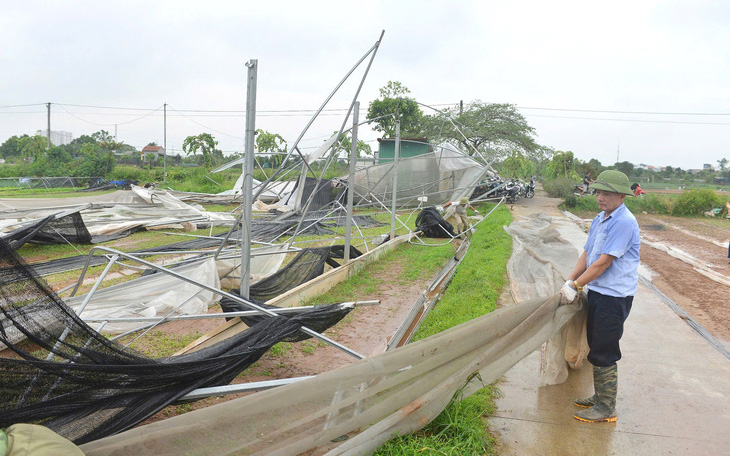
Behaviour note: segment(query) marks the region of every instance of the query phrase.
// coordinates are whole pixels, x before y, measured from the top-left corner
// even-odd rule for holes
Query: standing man
[[[627,176],[618,170],[606,170],[589,186],[596,189],[598,206],[603,211],[593,219],[588,239],[573,272],[561,290],[562,302],[572,302],[585,285],[589,286],[588,297],[587,339],[590,351],[587,357],[593,368],[594,394],[591,398],[575,400],[577,406],[591,408],[574,414],[575,419],[589,422],[616,421],[617,417],[615,409],[618,375],[616,362],[621,358],[619,341],[623,333],[623,327],[632,305],[633,298],[638,288],[638,274],[640,239],[638,222],[624,204],[625,195],[632,195]]]
[[[587,171],[584,177],[583,181],[583,185],[581,191],[581,196],[585,194],[588,191],[590,184],[594,182],[592,178],[592,174],[591,171]]]

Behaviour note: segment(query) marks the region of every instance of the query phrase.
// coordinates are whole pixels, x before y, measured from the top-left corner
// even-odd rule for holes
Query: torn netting
[[[339,304],[331,304],[327,305],[315,305],[299,310],[296,314],[290,313],[286,314],[291,318],[296,317],[304,326],[317,332],[322,332],[336,324],[352,310],[352,307],[344,307]],[[235,312],[251,310],[251,308],[229,298],[223,297],[220,303],[224,312]],[[253,326],[270,317],[262,315],[255,316],[243,316],[239,317],[247,326]],[[282,340],[290,343],[305,340],[310,337],[306,333],[301,332],[290,335]],[[263,308],[276,311],[277,307],[259,302],[256,304]]]
[[[0,240],[0,309],[4,318],[0,319],[0,338],[15,354],[15,358],[0,358],[0,389],[3,393],[0,403],[0,429],[22,421],[42,424],[78,444],[101,438],[130,428],[196,388],[226,384],[259,358],[274,344],[297,333],[302,325],[300,318],[272,317],[263,319],[247,330],[214,345],[189,354],[165,358],[152,359],[107,339],[85,324],[6,243]],[[13,329],[21,331],[29,340],[15,345],[7,335]]]
[[[296,257],[284,267],[272,275],[261,280],[250,287],[249,297],[260,302],[265,302],[286,292],[323,274],[326,263],[334,268],[341,266],[335,259],[344,259],[344,245],[336,245],[335,246],[311,248],[305,249],[298,253]],[[350,258],[355,258],[363,254],[351,245],[350,250]]]
[[[57,214],[51,215],[3,235],[3,239],[16,251],[26,243],[30,242],[36,244],[56,244],[69,242],[73,243],[86,244],[91,243],[92,238],[83,221],[79,212],[76,212],[56,218]]]

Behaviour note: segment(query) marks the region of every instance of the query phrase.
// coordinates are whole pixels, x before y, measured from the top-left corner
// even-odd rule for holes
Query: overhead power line
[[[730,125],[730,123],[724,122],[710,122],[688,121],[657,120],[643,119],[630,119],[610,118],[588,117],[566,116],[556,116],[533,114],[526,114],[526,116],[531,117],[553,118],[577,120],[591,120],[606,121],[625,122],[648,123],[678,124],[707,125]]]
[[[696,112],[669,112],[647,111],[625,111],[603,110],[572,109],[562,108],[529,107],[517,106],[518,109],[525,109],[553,111],[574,112],[599,113],[610,114],[630,114],[653,115],[673,115],[696,116],[730,116],[730,113],[718,113]]]
[[[36,103],[34,104],[28,104],[12,105],[8,105],[0,106],[0,108],[14,108],[21,107],[40,106],[45,106],[45,103]]]

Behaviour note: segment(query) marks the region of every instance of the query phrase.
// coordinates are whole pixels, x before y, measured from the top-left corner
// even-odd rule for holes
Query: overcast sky
[[[162,107],[167,102],[167,151],[178,152],[186,136],[212,132],[224,152],[244,149],[247,60],[258,59],[257,128],[281,134],[290,144],[297,138],[311,116],[350,69],[374,45],[383,29],[386,33],[360,95],[363,119],[368,105],[389,80],[402,82],[419,102],[438,107],[475,100],[516,105],[536,131],[538,143],[559,150],[569,150],[582,160],[596,158],[608,166],[618,159],[639,163],[697,168],[730,156],[730,2],[701,0],[642,0],[602,2],[574,1],[409,1],[132,1],[0,1],[0,140],[46,128],[46,103],[51,101],[51,130],[69,131],[76,137],[105,129],[135,147],[164,142]],[[361,65],[305,136],[302,147],[314,147],[339,128],[365,68]],[[375,132],[361,130],[361,137],[377,147]]]

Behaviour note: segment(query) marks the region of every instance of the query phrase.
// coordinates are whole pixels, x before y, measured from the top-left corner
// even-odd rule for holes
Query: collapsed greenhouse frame
[[[438,146],[432,157],[422,157],[411,160],[405,159],[399,163],[397,156],[392,164],[383,166],[379,164],[381,175],[376,178],[375,186],[358,184],[353,172],[346,181],[350,190],[347,194],[348,199],[346,221],[351,224],[352,218],[352,199],[357,196],[359,205],[363,207],[375,205],[379,206],[392,215],[391,232],[395,230],[396,221],[405,227],[405,224],[397,218],[396,212],[399,207],[412,206],[414,202],[418,201],[418,208],[422,207],[423,203],[427,201],[429,197],[443,198],[445,196],[449,196],[451,200],[470,194],[473,189],[486,174],[492,172],[488,163],[482,164],[477,173],[472,172],[456,183],[453,174],[450,185],[443,185],[444,179],[440,178],[436,180],[434,191],[427,192],[423,185],[414,185],[413,182],[424,182],[418,178],[411,177],[409,186],[405,189],[402,196],[398,183],[399,179],[404,183],[408,171],[418,167],[418,162],[422,161],[431,172],[443,163],[448,162],[450,157],[444,157],[444,151],[454,152],[447,146]],[[126,258],[150,268],[189,283],[193,283],[199,287],[215,294],[225,296],[237,302],[272,317],[277,314],[270,309],[264,308],[247,300],[201,282],[190,279],[174,271],[143,260],[138,256],[102,247],[95,247],[89,255],[84,271],[90,263],[93,253],[100,252],[110,253],[109,262],[91,292],[87,294],[81,306],[81,311],[94,296],[100,284],[112,266],[120,258]],[[305,215],[313,202],[318,189],[322,185],[321,175],[317,180],[308,198],[303,201],[302,192],[299,193],[299,198],[294,205],[295,209],[301,209]],[[309,171],[314,174],[309,164],[310,162],[294,143],[287,156],[287,160],[295,152],[301,157],[303,169],[300,188],[304,188],[304,179]],[[306,221],[303,215],[299,220],[289,241],[285,243],[287,252],[294,248],[294,238],[304,230],[303,226],[312,221]],[[335,150],[334,146],[344,131],[346,119],[339,132],[329,144],[321,153],[331,152],[326,162],[330,163],[335,155]],[[303,327],[298,330],[305,332],[314,337],[319,337],[337,347],[336,341],[330,341],[316,332]],[[217,257],[222,255],[223,249],[227,242],[227,237],[220,244],[219,248],[213,256]],[[356,133],[358,124],[355,116],[353,128],[353,150],[356,143]],[[345,263],[349,254],[349,230],[348,228],[345,252]],[[358,359],[363,356],[344,347],[338,348],[349,353]],[[175,251],[174,254],[202,254],[202,251]],[[245,217],[245,209],[252,206],[244,204],[244,209],[241,213],[243,218],[247,218],[249,223],[253,220],[252,216]],[[255,194],[260,195],[264,192],[266,185],[262,184]],[[239,223],[241,216],[234,223],[228,234],[230,235]],[[439,276],[439,282],[443,285],[448,272]],[[337,201],[338,209],[343,210],[346,206],[341,202]],[[390,209],[386,203],[389,196],[392,203]],[[237,231],[245,236],[247,229],[242,229]],[[250,186],[249,196],[253,197],[253,187]],[[240,275],[244,277],[249,277],[245,270]],[[76,286],[77,289],[83,278],[83,273]],[[474,170],[473,164],[470,162],[469,169]],[[350,109],[352,111],[357,102],[354,102]],[[239,239],[238,243],[245,244],[245,241]],[[414,308],[418,307],[423,303],[417,303]],[[367,170],[365,174],[370,174],[372,170]],[[422,171],[421,176],[430,171]],[[312,161],[319,158],[309,157]],[[165,253],[157,251],[155,255]],[[434,159],[437,167],[433,168]],[[326,165],[322,172],[322,176],[327,167]],[[377,50],[378,42],[373,48]],[[366,247],[367,243],[363,237],[363,241]],[[235,253],[227,253],[235,257]],[[394,239],[390,243],[397,243]],[[453,273],[454,264],[450,272]],[[461,157],[467,157],[464,153]],[[249,249],[241,249],[242,252]],[[138,254],[143,255],[145,251]],[[64,342],[62,337],[60,342]],[[188,396],[180,396],[184,398]]]

